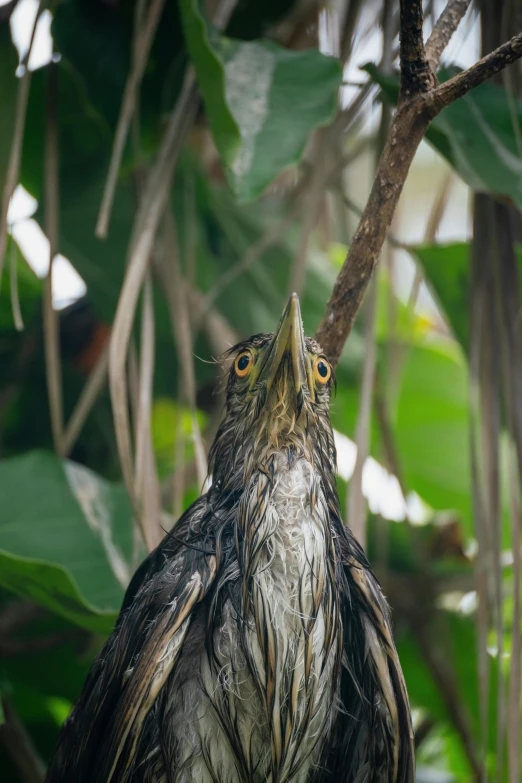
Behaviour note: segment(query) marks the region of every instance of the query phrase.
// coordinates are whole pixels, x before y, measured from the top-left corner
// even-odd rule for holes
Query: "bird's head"
[[[329,401],[335,381],[333,368],[315,340],[304,336],[298,296],[291,294],[275,332],[271,334],[258,334],[232,348],[226,355],[232,359],[227,386],[226,413],[211,450],[210,465],[214,480],[226,485],[235,480],[243,481],[273,452],[293,449],[332,472],[335,465],[335,451],[329,415]]]

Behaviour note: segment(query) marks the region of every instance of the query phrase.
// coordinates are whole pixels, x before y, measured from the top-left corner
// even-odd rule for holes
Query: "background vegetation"
[[[306,333],[316,331],[360,214],[398,95],[398,2],[264,0],[209,4],[204,13],[196,0],[65,0],[50,3],[55,58],[33,73],[20,63],[8,22],[16,2],[0,6],[0,193],[10,195],[18,182],[39,202],[34,216],[50,240],[50,257],[62,252],[86,282],[87,295],[59,312],[51,308],[54,265],[43,281],[31,270],[12,235],[0,233],[0,259],[5,257],[0,304],[0,687],[6,723],[0,730],[1,781],[40,781],[60,726],[77,697],[94,656],[114,624],[126,584],[143,555],[199,493],[206,474],[205,454],[219,421],[223,400],[222,374],[214,359],[241,337],[273,329],[290,289],[300,292]],[[407,242],[415,206],[392,226],[362,313],[339,360],[332,418],[339,442],[339,489],[346,516],[366,548],[392,605],[398,647],[414,712],[420,783],[483,780],[519,781],[520,703],[520,472],[522,364],[518,281],[522,174],[520,69],[515,65],[443,110],[427,132],[427,141],[446,162],[445,175],[424,185],[434,193],[422,244]],[[465,24],[480,23],[485,53],[522,29],[519,0],[485,0],[471,4]],[[441,243],[437,237],[457,178],[473,190],[473,238],[468,242]],[[379,29],[379,55],[353,78],[354,62]],[[109,355],[109,338],[117,307],[127,318]],[[133,286],[131,272],[142,248],[144,285]],[[427,2],[425,34],[442,8]],[[115,433],[107,376],[119,406]],[[437,75],[442,82],[457,71],[448,63]],[[146,220],[159,208],[157,233]],[[158,195],[168,193],[166,211]]]

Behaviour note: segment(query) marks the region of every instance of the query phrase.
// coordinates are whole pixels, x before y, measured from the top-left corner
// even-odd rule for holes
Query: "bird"
[[[95,660],[78,701],[63,726],[46,777],[47,783],[411,783],[415,778],[414,742],[407,690],[393,638],[389,607],[361,546],[343,522],[336,484],[336,451],[329,410],[335,382],[334,369],[316,341],[304,335],[298,296],[291,294],[274,333],[259,333],[230,349],[224,415],[209,453],[210,487],[188,509],[138,569],[128,587],[114,631]]]

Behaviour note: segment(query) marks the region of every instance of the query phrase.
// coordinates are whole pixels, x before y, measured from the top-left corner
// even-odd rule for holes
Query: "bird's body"
[[[117,627],[94,664],[78,704],[65,725],[48,774],[49,783],[297,783],[414,783],[414,769],[409,704],[392,637],[386,603],[363,553],[341,521],[334,475],[335,451],[328,410],[332,371],[314,341],[304,340],[296,297],[291,299],[275,335],[259,335],[234,349],[235,359],[228,386],[227,411],[211,451],[212,486],[183,516],[172,532],[139,569],[128,590]]]
[[[223,782],[242,780],[269,781],[273,765],[278,780],[307,781],[309,771],[319,761],[321,742],[309,753],[315,738],[324,734],[334,713],[332,702],[336,659],[335,634],[331,650],[325,651],[325,620],[322,599],[329,591],[318,583],[322,574],[313,572],[311,564],[325,562],[327,509],[323,498],[318,498],[312,510],[310,493],[316,480],[308,461],[297,458],[289,465],[287,455],[276,454],[266,473],[254,477],[246,495],[251,503],[266,483],[266,544],[262,549],[257,587],[260,593],[259,604],[267,609],[272,637],[265,646],[259,642],[257,629],[264,619],[252,615],[244,630],[237,624],[246,607],[236,607],[231,599],[224,600],[212,639],[213,656],[209,660],[205,647],[206,623],[202,623],[186,647],[197,651],[187,656],[185,672],[181,661],[180,683],[173,683],[176,740],[183,751],[183,761],[192,760],[183,778],[188,783],[213,783],[214,775]],[[260,692],[265,686],[266,659],[274,658],[273,691],[269,722]],[[312,651],[310,671],[305,673],[308,644]],[[306,736],[303,743],[296,742],[302,730]],[[236,770],[238,757],[243,770]],[[268,471],[274,475],[272,486]]]

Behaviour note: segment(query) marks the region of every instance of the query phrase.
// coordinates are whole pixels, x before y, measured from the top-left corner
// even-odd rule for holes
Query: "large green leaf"
[[[53,455],[43,452],[32,452],[0,462],[0,584],[12,591],[49,608],[83,627],[104,632],[112,627],[130,576],[133,541],[132,517],[127,494],[121,485],[112,485],[84,467],[69,461],[62,461]]]
[[[469,186],[476,191],[506,197],[522,208],[522,162],[515,126],[522,123],[522,102],[508,95],[504,87],[486,81],[443,110],[432,122],[425,137],[449,162]],[[374,65],[366,65],[366,69],[374,81],[379,84],[386,99],[395,104],[398,96],[398,78],[381,73]],[[452,68],[438,72],[439,80],[444,81],[458,73],[460,69]]]
[[[200,11],[199,0],[181,0],[181,8],[187,46],[196,71],[208,118],[230,185],[240,200],[253,200],[283,170],[299,161],[312,130],[331,121],[337,107],[337,95],[343,72],[338,61],[312,49],[300,52],[288,51],[268,41],[243,42],[220,36]]]
[[[414,247],[411,251],[421,263],[428,282],[434,293],[456,337],[461,343],[466,351],[469,346],[469,313],[470,269],[469,265],[470,247],[469,243],[453,243],[446,245],[430,245]]]
[[[461,348],[449,340],[439,340],[411,346],[404,371],[395,424],[395,437],[399,460],[403,470],[407,487],[414,490],[434,509],[455,509],[461,513],[468,535],[473,533],[469,452],[468,375],[466,362]]]
[[[410,251],[422,265],[428,284],[431,288],[456,337],[467,352],[469,348],[469,296],[471,288],[471,273],[470,261],[471,247],[470,243],[456,242],[457,243],[427,245],[412,247]],[[519,244],[515,250],[520,275],[522,272],[522,248]]]

